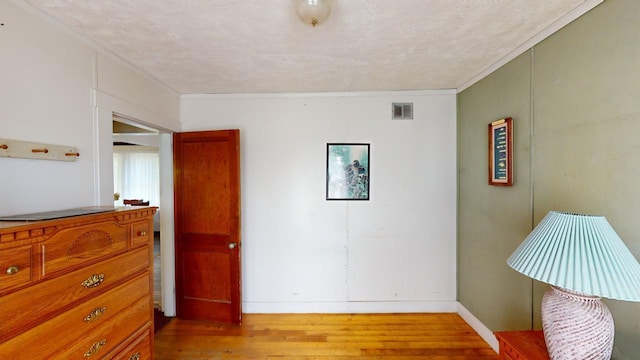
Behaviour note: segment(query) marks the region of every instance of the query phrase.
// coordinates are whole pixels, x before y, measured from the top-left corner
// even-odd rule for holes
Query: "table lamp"
[[[607,306],[600,301],[601,297],[628,301],[640,301],[640,265],[605,218],[601,216],[550,211],[507,260],[508,266],[527,276],[552,286],[542,298],[542,315],[543,331],[549,355],[551,360],[568,359],[583,360],[594,359],[610,360],[613,347],[614,333],[613,319]]]

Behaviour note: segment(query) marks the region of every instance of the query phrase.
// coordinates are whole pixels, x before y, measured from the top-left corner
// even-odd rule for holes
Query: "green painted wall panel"
[[[534,218],[538,221],[550,210],[574,211],[604,215],[637,258],[640,258],[640,231],[638,219],[640,213],[640,76],[640,2],[635,0],[609,0],[535,47],[534,83],[535,123],[533,145],[535,150],[534,163]],[[640,355],[640,304],[606,300],[613,313],[616,327],[614,359],[638,359]],[[534,302],[539,303],[545,287],[536,287]],[[540,319],[539,307],[534,307],[535,319]]]
[[[459,168],[458,245],[458,296],[463,305],[492,330],[496,331],[514,328],[527,329],[531,327],[531,280],[510,269],[505,260],[531,230],[529,145],[530,135],[530,54],[527,52],[463,92],[458,99],[458,164]],[[504,117],[513,117],[514,171],[514,185],[510,187],[488,185],[488,123]]]
[[[535,48],[459,94],[458,124],[459,190],[459,301],[493,331],[521,328],[528,316],[534,328],[540,328],[540,302],[547,285],[535,282],[533,287],[520,286],[510,273],[515,271],[498,269],[495,264],[504,264],[503,259],[550,210],[574,211],[604,215],[636,257],[640,259],[640,233],[638,217],[640,213],[640,50],[640,0],[607,0],[600,5],[539,44]],[[515,187],[505,191],[490,189],[475,181],[475,177],[486,178],[486,168],[470,162],[481,162],[480,146],[472,142],[478,121],[487,123],[499,113],[508,111],[512,113],[530,113],[528,133],[517,133],[515,152],[517,177]],[[640,352],[640,304],[606,300],[612,311],[616,325],[616,335],[613,360],[637,359]],[[484,216],[481,224],[474,215],[506,203],[511,204],[510,213],[506,218]],[[524,195],[519,173],[526,165],[531,179]],[[530,76],[530,93],[520,91],[522,78]],[[520,143],[525,139],[530,140],[531,152]],[[489,301],[497,292],[506,298]],[[491,283],[498,283],[504,290],[493,290]],[[524,56],[531,60],[520,66]],[[527,306],[518,307],[513,304],[519,301]],[[526,201],[528,206],[512,206]],[[512,115],[519,126],[518,116]]]

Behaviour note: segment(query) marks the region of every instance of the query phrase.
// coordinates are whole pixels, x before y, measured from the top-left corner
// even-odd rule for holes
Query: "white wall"
[[[90,205],[93,199],[93,133],[92,110],[90,104],[90,92],[93,76],[93,54],[89,49],[77,42],[68,42],[68,36],[58,31],[50,31],[50,26],[2,0],[0,4],[0,12],[4,25],[0,30],[0,99],[0,138],[47,143],[77,147],[81,155],[76,162],[65,162],[0,158],[1,173],[0,180],[0,214],[6,214],[50,209],[59,204],[68,207]]]
[[[391,93],[227,96],[189,95],[182,97],[181,116],[184,131],[237,128],[241,130],[243,294],[245,312],[303,312],[456,311],[455,237],[456,221],[456,105],[455,91]],[[362,142],[371,144],[371,201],[325,201],[326,146],[327,142]],[[415,102],[415,115],[412,121],[391,121],[391,102]]]
[[[78,149],[80,156],[76,162],[63,162],[0,157],[0,215],[6,215],[113,203],[113,185],[111,163],[111,119],[113,111],[171,130],[179,130],[179,98],[177,94],[109,55],[104,54],[79,37],[70,33],[54,22],[45,19],[23,1],[0,1],[0,11],[3,25],[0,32],[0,138],[72,146]]]
[[[0,138],[76,146],[81,158],[72,163],[0,157],[0,215],[5,215],[112,203],[111,118],[113,111],[168,130],[181,130],[180,116],[184,118],[184,130],[241,128],[243,187],[243,293],[246,311],[455,311],[455,92],[438,92],[260,96],[185,96],[181,106],[177,94],[37,14],[27,3],[5,1],[0,3],[3,25],[0,29]],[[363,202],[326,201],[324,187],[326,142],[371,142],[371,200]],[[391,102],[415,102],[415,121],[390,121]]]

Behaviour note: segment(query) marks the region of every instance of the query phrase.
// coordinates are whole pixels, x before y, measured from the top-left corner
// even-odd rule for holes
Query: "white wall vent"
[[[413,103],[392,103],[392,120],[413,120]]]

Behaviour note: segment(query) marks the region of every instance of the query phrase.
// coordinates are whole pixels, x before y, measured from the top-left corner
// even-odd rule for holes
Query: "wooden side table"
[[[508,331],[504,332],[496,332],[495,335],[499,343],[499,360],[549,360],[548,354],[542,331]]]

